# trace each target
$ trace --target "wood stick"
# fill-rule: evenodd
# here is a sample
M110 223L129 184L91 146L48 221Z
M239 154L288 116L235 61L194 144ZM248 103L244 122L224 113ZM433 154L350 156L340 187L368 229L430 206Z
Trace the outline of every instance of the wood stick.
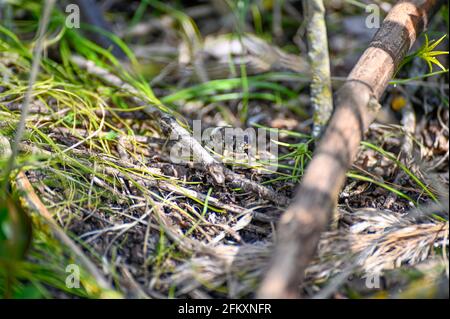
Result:
M317 138L322 134L325 127L331 116L333 109L332 89L330 67L327 32L325 18L325 8L322 0L309 0L303 2L307 16L308 24L307 28L308 48L308 54L312 77L310 87L311 103L314 110L313 122L314 121L312 136Z
M267 273L258 292L258 298L292 298L299 297L300 290L299 286L303 280L305 269L314 256L321 233L326 229L341 188L344 184L346 172L355 158L362 136L373 120L379 108L378 101L401 62L416 40L421 31L428 25L429 19L444 1L437 0L406 0L398 2L391 10L369 46L351 72L346 81L337 93L334 113L324 134L306 171L296 197L281 219L278 228L278 241Z
M22 192L25 199L30 208L44 218L45 220L51 228L54 235L74 253L77 259L85 268L95 280L96 282L105 292L114 290L113 289L108 281L96 266L84 253L55 221L53 217L42 202L35 192L29 180L23 171L18 173L15 181L17 189Z

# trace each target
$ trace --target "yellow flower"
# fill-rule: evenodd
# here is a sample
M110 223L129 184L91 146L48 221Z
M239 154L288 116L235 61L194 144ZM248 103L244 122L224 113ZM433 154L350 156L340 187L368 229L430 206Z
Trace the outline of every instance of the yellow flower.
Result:
M405 107L407 103L406 99L403 96L399 95L393 98L391 102L391 107L394 111L398 112L399 111Z

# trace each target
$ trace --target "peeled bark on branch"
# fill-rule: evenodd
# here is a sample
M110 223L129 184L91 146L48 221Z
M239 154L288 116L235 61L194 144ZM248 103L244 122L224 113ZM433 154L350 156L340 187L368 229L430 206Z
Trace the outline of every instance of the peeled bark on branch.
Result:
M355 157L363 135L373 120L379 108L378 100L386 88L398 66L428 23L430 18L443 2L436 0L410 0L400 2L392 8L373 40L349 75L346 81L337 93L335 111L325 132L305 173L296 198L280 220L276 246L270 266L258 294L259 298L294 298L299 296L299 286L303 279L305 269L315 253L321 233L326 229L341 188L345 180L345 175Z

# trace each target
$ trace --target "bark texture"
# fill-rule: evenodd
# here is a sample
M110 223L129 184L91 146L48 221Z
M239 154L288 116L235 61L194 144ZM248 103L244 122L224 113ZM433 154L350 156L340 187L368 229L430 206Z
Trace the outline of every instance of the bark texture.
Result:
M258 293L258 298L294 298L299 297L300 290L299 286L303 279L305 269L315 253L320 236L328 224L340 190L344 183L346 173L354 159L364 133L373 120L379 108L378 100L386 88L398 66L428 23L430 18L443 2L436 0L411 0L399 1L391 10L369 46L365 51L349 75L346 81L337 93L335 101L335 111L325 132L306 171L296 197L281 219L278 228L278 237L272 261Z
M309 50L308 55L311 68L312 81L311 82L311 103L314 110L313 123L313 136L317 138L322 133L324 128L331 116L333 108L332 90L330 68L330 61L328 51L328 39L325 18L325 8L322 0L304 0L304 5L308 20L307 35Z

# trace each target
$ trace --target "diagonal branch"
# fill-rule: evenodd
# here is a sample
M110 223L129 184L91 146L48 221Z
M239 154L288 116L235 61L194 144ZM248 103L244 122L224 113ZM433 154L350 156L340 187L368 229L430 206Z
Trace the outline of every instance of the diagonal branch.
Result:
M399 65L416 40L421 31L427 26L430 18L443 2L438 0L403 0L394 6L384 21L381 27L337 94L335 111L323 137L320 142L314 156L305 173L296 198L281 218L278 230L278 240L270 267L259 291L258 298L294 298L299 296L299 285L303 279L305 269L314 255L321 234L327 227L340 190L344 183L346 172L355 158L359 145L364 133L374 118L379 108L378 101Z

